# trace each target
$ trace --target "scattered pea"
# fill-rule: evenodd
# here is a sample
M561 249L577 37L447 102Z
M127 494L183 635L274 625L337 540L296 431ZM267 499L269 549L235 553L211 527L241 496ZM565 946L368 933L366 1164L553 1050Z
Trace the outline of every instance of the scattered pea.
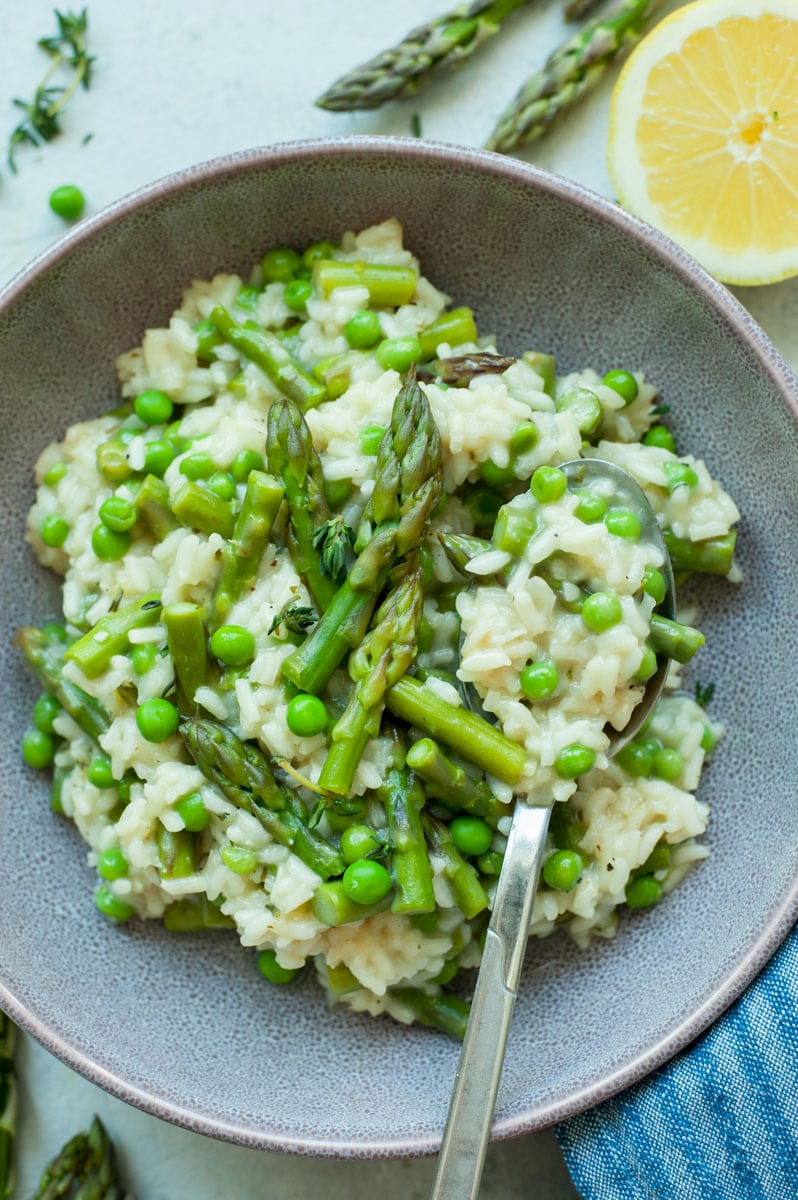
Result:
M313 285L308 279L296 278L285 285L284 294L285 305L294 311L302 313L306 311L308 302L313 296Z
M288 704L286 714L286 722L290 731L298 736L315 736L324 730L328 721L328 713L323 701L317 697L307 694L301 693L291 698Z
M643 576L643 591L652 598L657 606L661 604L665 598L667 591L667 586L664 574L656 568L649 566L645 568Z
M560 778L567 779L574 779L590 771L595 763L595 753L589 748L579 743L572 743L561 750L554 762L555 769Z
M278 247L270 250L265 254L262 260L262 270L265 283L280 282L287 283L294 279L296 271L302 264L302 259L294 250L288 247Z
M381 441L385 433L385 427L374 424L368 426L361 431L360 436L360 444L361 452L365 455L372 456L377 455Z
M237 483L245 483L249 475L254 470L263 471L265 467L264 460L261 454L251 449L243 449L237 453L229 467L230 474ZM181 472L183 464L181 464Z
M207 483L208 490L223 500L230 500L235 496L236 490L236 483L234 478L230 472L224 471L216 471L209 479Z
M302 263L306 269L311 269L316 261L324 259L329 259L333 257L337 248L334 243L328 240L320 240L311 244L303 251L302 258Z
M655 904L661 899L663 892L662 884L651 874L641 874L630 880L625 889L625 896L627 907L631 909L639 909L649 907Z
M364 859L382 848L383 844L383 839L376 831L367 825L357 823L349 826L341 833L340 842L340 849L345 863L349 864Z
M155 389L147 389L136 397L134 401L134 411L141 421L148 425L163 424L169 422L172 416L174 406L170 398L162 391Z
M636 778L645 778L651 775L653 767L653 756L649 749L640 743L632 741L620 749L615 756L616 763L630 775Z
M136 709L136 722L140 733L148 742L157 743L165 741L176 732L179 722L179 714L177 708L170 702L162 698L156 697L145 700Z
M43 693L35 701L32 714L35 727L43 733L52 734L53 730L53 723L62 710L60 703L54 697L47 693Z
M177 801L175 807L177 812L183 821L185 828L192 832L199 832L208 827L212 816L205 807L200 791L194 791L183 796Z
M382 335L381 325L377 313L367 309L357 310L349 319L344 326L344 335L349 346L355 349L369 349L379 341Z
M156 439L147 443L145 447L144 468L145 473L152 474L159 478L163 476L168 467L176 456L175 448L166 441L161 439Z
M706 725L700 742L701 749L704 750L705 754L709 754L714 748L717 742L717 739L709 725Z
M513 454L520 455L527 453L537 445L540 435L537 426L531 421L521 423L514 429L509 441L509 448Z
M455 817L451 822L449 828L455 847L461 853L468 856L477 856L486 852L491 846L493 835L491 827L481 818L464 815Z
M651 427L642 438L643 445L664 449L674 453L676 452L676 442L674 437L670 430L665 426L660 423Z
M648 644L644 649L640 663L633 677L633 681L637 683L644 683L654 675L658 666L656 654L653 648Z
M389 872L381 863L367 859L361 859L348 865L342 878L343 891L350 900L363 905L370 905L378 903L388 895L393 884Z
M99 472L107 479L113 482L120 482L130 477L133 473L128 460L127 450L122 442L117 440L110 440L100 445L97 449L96 459Z
M513 481L515 477L515 467L512 458L504 467L497 465L493 460L489 459L480 464L480 476L487 485L492 488L504 487Z
M90 762L87 768L87 779L94 786L100 789L104 789L112 787L115 781L113 776L110 759L105 756L96 756Z
M559 681L559 674L555 663L542 659L528 664L521 673L520 682L522 692L528 698L534 700L541 700L550 697L557 688Z
M136 512L133 504L122 496L111 496L101 504L98 515L103 525L115 532L126 532L132 528L136 521Z
M143 643L133 646L130 652L131 663L136 674L140 676L147 674L154 666L156 662L158 654L156 646L152 643Z
M261 975L269 982L276 985L285 985L291 983L300 972L301 968L291 969L283 967L277 962L276 953L272 948L257 953L257 967Z
M119 897L109 887L102 885L95 893L95 905L102 914L111 919L118 922L124 922L131 918L135 911L132 906Z
M547 886L558 891L569 892L575 887L584 869L583 861L579 853L573 850L561 849L554 851L545 861L542 871L543 880Z
M620 508L609 509L604 519L604 523L608 531L615 536L628 540L635 540L640 537L641 527L639 516L632 510Z
M501 852L491 849L479 855L476 861L477 867L481 874L488 876L498 876L501 871L503 863L503 856Z
M212 654L222 662L230 666L242 666L252 661L255 653L255 643L253 635L243 626L230 624L221 626L212 634L210 641L210 649Z
M59 482L64 476L67 470L67 464L62 461L57 461L45 472L42 478L43 483L47 486L53 486Z
M665 462L663 466L667 488L670 494L678 487L683 486L690 488L696 487L699 478L696 473L689 465L679 462Z
M542 504L557 501L564 495L567 487L567 480L565 475L559 468L544 465L536 469L531 478L530 489L534 497Z
M205 452L195 452L182 459L179 465L179 472L190 480L195 481L209 479L216 469L215 465L210 455Z
M23 760L29 766L35 769L44 769L52 764L55 754L55 741L51 735L37 728L33 728L26 731L22 738L21 747Z
M375 354L379 366L384 370L392 369L401 373L408 370L415 363L421 359L422 351L419 338L410 336L401 336L382 340L377 347Z
M597 493L587 490L581 490L577 493L578 501L575 510L575 515L586 524L593 524L604 520L608 510L608 504L605 498Z
M630 372L620 369L615 369L607 372L601 381L620 395L625 400L625 406L630 405L637 397L639 389L637 381Z
M104 524L99 524L94 528L91 538L92 549L97 558L103 561L116 561L123 557L129 548L131 541L131 536L129 532L118 532L109 528Z
M256 869L258 862L256 855L250 850L245 847L234 845L227 845L221 849L221 859L228 868L238 875L249 875Z
M653 752L653 774L664 781L673 782L681 775L684 765L682 757L676 750L669 747L663 747Z
M70 221L79 218L85 209L85 197L81 189L74 185L69 184L57 186L49 195L49 206L54 213L63 219Z
M128 862L122 849L118 847L111 847L99 853L97 864L98 875L105 880L112 881L127 875L128 871Z
M196 336L196 354L198 359L204 362L208 362L212 360L216 348L223 340L212 321L208 319L202 319L194 327L194 332Z
M606 630L620 622L622 618L622 608L620 598L612 592L599 591L591 594L584 599L581 605L581 614L584 622L593 632L600 632Z
M51 513L43 519L39 532L42 541L47 547L58 548L62 547L70 531L70 526L65 517L59 513Z

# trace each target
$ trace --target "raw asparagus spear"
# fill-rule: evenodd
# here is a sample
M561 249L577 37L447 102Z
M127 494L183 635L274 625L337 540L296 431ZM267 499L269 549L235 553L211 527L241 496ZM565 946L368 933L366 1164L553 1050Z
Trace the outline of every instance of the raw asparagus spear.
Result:
M298 405L287 398L275 400L269 409L266 448L270 470L282 482L289 516L286 541L296 569L305 582L320 613L329 607L339 586L332 574L325 569L324 562L314 543L316 535L330 519L331 514L324 492L324 481L320 459L313 445L311 433Z
M208 719L182 723L180 730L189 753L205 776L236 806L250 812L279 844L289 847L308 866L325 879L343 873L345 865L339 852L315 830L309 828L304 807L291 791L278 783L265 756L253 743L244 743L229 729Z
M385 809L391 853L391 872L394 882L394 891L390 910L395 913L429 913L435 910L436 905L433 887L432 870L427 851L420 815L425 802L424 790L412 772L405 768L394 767L388 773L379 795Z
M319 778L320 788L339 796L348 796L361 757L369 740L379 733L386 689L401 678L412 663L417 650L417 634L423 606L422 570L417 565L388 595L376 615L374 624L362 643L350 656L349 669L355 683L346 708L332 730L330 748Z
M508 813L509 807L498 800L492 793L485 779L473 776L446 756L434 740L423 737L413 744L407 752L406 763L424 782L427 793L446 804L479 816L497 818Z
M599 81L607 67L627 53L641 37L654 13L665 0L616 0L610 9L589 22L550 55L542 69L529 79L500 118L486 145L488 149L509 153L521 144L542 137L559 117L577 104Z
M361 642L378 598L386 584L392 569L417 547L429 517L442 495L440 438L425 396L412 373L400 390L394 403L390 429L380 444L374 488L358 530L357 546L363 546L343 585L306 641L283 662L283 675L304 692L320 692L346 653Z
M344 111L376 108L391 100L412 95L434 71L457 66L497 33L506 17L528 0L473 0L412 30L398 45L381 53L366 63L348 73L331 86L315 103L320 107L334 111Z
M210 319L219 333L246 359L252 362L261 369L282 394L293 400L304 410L315 407L327 398L324 386L304 369L291 355L277 336L267 331L238 325L225 307L216 305L211 312Z
M14 1149L16 1127L16 1082L13 1057L16 1031L14 1024L6 1014L0 1011L0 1200L8 1200L13 1194L15 1184Z
M252 470L247 479L246 490L240 512L236 518L231 539L226 543L222 555L222 568L212 601L212 625L217 626L225 622L233 605L240 599L254 578L269 539L273 523L283 498L284 488L277 480L261 471Z
M119 1181L114 1146L100 1119L95 1116L88 1132L79 1133L66 1144L45 1170L34 1200L121 1200L124 1191Z

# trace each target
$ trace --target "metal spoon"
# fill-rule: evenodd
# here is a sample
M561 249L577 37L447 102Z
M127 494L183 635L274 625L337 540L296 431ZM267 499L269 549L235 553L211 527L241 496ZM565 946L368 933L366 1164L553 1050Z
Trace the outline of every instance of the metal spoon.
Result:
M465 1038L462 1047L430 1200L476 1200L487 1150L511 1018L515 1004L552 807L533 806L520 799L516 802L502 868L497 885ZM666 581L666 597L661 608L665 616L673 617L674 581L670 561L657 520L641 488L626 471L602 459L578 459L560 465L571 488L610 481L618 498L640 518L642 540L660 547L663 557L662 572ZM621 732L611 730L609 755L630 741L643 725L662 691L669 662L661 659L627 725Z

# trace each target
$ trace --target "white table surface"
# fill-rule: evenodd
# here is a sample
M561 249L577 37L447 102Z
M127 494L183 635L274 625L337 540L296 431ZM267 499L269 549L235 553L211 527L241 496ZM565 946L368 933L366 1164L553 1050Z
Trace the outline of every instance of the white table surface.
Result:
M419 114L424 137L479 146L517 87L563 37L559 0L538 0L512 17L506 29L461 72L430 84L416 98L377 113L330 114L313 107L313 100L334 78L404 35L415 24L446 10L448 0L406 0L400 5L364 4L358 0L298 0L225 5L218 0L138 0L133 4L94 0L89 5L91 51L97 58L93 88L77 93L64 118L64 135L43 149L20 148L16 177L0 164L0 286L59 237L65 227L46 204L51 188L68 181L83 188L89 213L171 171L227 152L295 138L358 133L409 134L413 114ZM66 1068L30 1039L24 1039L18 1057L21 1108L18 1165L20 1197L31 1195L44 1161L97 1111L119 1144L127 1183L140 1200L304 1199L324 1192L326 1200L414 1200L427 1194L435 1168L431 1159L370 1163L295 1158L238 1148L180 1130L115 1100ZM56 32L51 0L4 0L0 6L0 145L19 118L10 99L30 96L47 63L36 39ZM486 1200L564 1200L576 1196L550 1131L494 1145L489 1155L482 1192ZM611 197L604 159L610 80L544 142L520 155ZM763 288L735 290L795 370L798 366L798 279Z

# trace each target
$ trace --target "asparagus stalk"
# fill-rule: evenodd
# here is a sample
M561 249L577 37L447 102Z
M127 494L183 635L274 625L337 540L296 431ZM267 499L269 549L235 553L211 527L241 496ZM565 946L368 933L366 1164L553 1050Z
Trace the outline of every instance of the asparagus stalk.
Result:
M6 1014L0 1011L0 1200L7 1200L12 1196L15 1184L14 1153L17 1099L16 1094L16 1080L14 1066L14 1052L16 1032L14 1024Z
M168 831L159 821L156 831L156 842L158 849L161 879L176 879L192 875L196 869L196 840L192 832L186 829L175 832Z
M202 607L185 601L163 608L163 618L167 634L167 644L173 661L179 708L187 714L194 710L194 697L197 689L205 684L209 665Z
M434 912L436 906L431 865L427 851L420 815L425 802L424 791L419 781L409 769L394 767L389 772L379 794L385 808L391 852L391 872L394 882L394 891L391 906L391 912L410 914Z
M359 527L357 544L363 546L345 581L305 642L283 662L283 675L304 692L320 692L346 653L361 642L378 598L393 568L417 547L429 517L442 495L440 438L426 398L412 373L400 390L394 403L389 434L382 439L378 453L375 485Z
M224 306L215 306L211 312L210 319L221 336L238 351L241 356L258 366L282 394L293 400L304 410L314 407L328 398L324 386L304 369L291 355L279 338L267 331L238 325Z
M150 531L156 540L161 541L179 525L169 506L169 487L163 480L149 473L144 478L136 494L134 504L137 517Z
M320 788L339 796L349 795L358 764L369 740L379 733L386 689L401 678L412 663L417 650L417 633L423 607L422 569L417 566L389 594L376 614L375 623L360 646L350 656L349 669L355 683L346 708L332 730L330 748L319 778Z
M337 287L366 286L371 303L378 307L397 307L409 303L413 296L419 278L415 268L390 264L342 261L333 259L321 259L314 264L312 276L314 288L326 297Z
M524 748L506 737L499 729L474 712L451 704L410 676L406 676L386 692L386 705L393 714L433 738L440 739L465 759L486 772L512 785L517 783L523 772L526 760Z
M406 763L424 782L426 792L450 807L454 807L482 817L498 818L508 813L508 806L500 802L492 793L485 779L473 776L445 755L435 741L429 738L421 738L408 749Z
M109 729L111 721L106 710L98 700L63 676L64 641L44 630L28 627L18 631L15 640L28 664L46 691L54 696L83 731L96 741Z
M173 932L194 932L230 928L236 924L231 917L221 912L217 905L211 903L205 895L183 897L170 904L162 918L164 927Z
M333 111L345 111L376 108L389 101L414 94L433 72L457 66L497 33L506 17L528 0L472 0L414 29L396 46L383 52L338 80L316 102L317 106Z
M697 629L654 613L650 621L650 638L651 644L657 654L684 663L690 660L705 641L704 635Z
M456 995L442 990L432 993L427 992L419 988L399 987L390 989L390 994L412 1011L414 1021L422 1025L436 1029L461 1042L464 1038L470 1011L469 1004Z
M428 378L456 387L467 387L474 378L487 374L502 374L518 360L512 357L485 352L474 352L474 353L436 360Z
M79 1133L68 1142L46 1168L34 1200L122 1200L124 1191L119 1180L114 1146L100 1119L95 1116L88 1132Z
M626 54L641 37L654 13L665 0L615 0L610 9L589 22L549 56L542 69L529 79L500 118L486 145L488 149L509 153L521 144L541 138L560 116L576 105L601 79L606 68Z
M490 542L472 535L439 532L438 537L452 566L461 574L466 575L467 571L467 565L471 559L482 553L487 552L496 548Z
M736 540L736 531L732 530L724 535L695 542L677 537L670 531L664 529L663 536L675 571L698 572L721 575L727 575L732 564Z
M420 331L419 338L423 359L432 358L436 353L438 346L444 342L451 346L456 346L466 342L476 341L477 329L473 312L469 307L460 307L444 313L428 326ZM447 360L443 360L438 366L443 366Z
M380 912L386 911L391 905L391 898L390 894L377 903L369 906L360 904L350 899L344 891L342 881L333 878L321 885L314 894L312 903L314 916L326 926L335 927L361 920Z
M102 617L90 631L66 648L64 657L77 664L87 679L95 679L107 669L113 656L127 652L129 634L134 630L151 626L160 618L161 612L160 594L153 592L130 604L109 613Z
M240 512L236 518L231 539L226 543L222 553L222 568L214 593L212 604L212 624L217 627L226 621L231 609L248 588L255 576L270 537L273 523L283 499L284 487L277 480L261 471L254 470L248 475L245 493Z
M447 825L424 812L421 817L423 827L432 854L442 861L444 874L449 881L457 905L469 920L488 907L489 900L474 867L464 859L455 846Z
M291 849L308 866L325 879L343 873L345 865L339 852L315 830L309 828L304 807L291 791L278 783L265 756L253 743L244 743L229 729L208 719L183 722L180 728L187 750L207 779L218 787L231 803L255 816L276 842Z
M333 574L327 571L315 544L316 536L332 516L324 492L324 482L320 458L313 445L311 433L298 405L289 399L281 398L271 405L268 418L266 449L270 470L282 482L289 516L289 524L286 537L288 547L296 569L307 585L320 612L328 608L339 588Z
M188 480L178 489L173 498L171 508L173 514L182 525L208 535L218 533L225 539L231 539L235 527L236 513L232 501L223 499L194 481Z

